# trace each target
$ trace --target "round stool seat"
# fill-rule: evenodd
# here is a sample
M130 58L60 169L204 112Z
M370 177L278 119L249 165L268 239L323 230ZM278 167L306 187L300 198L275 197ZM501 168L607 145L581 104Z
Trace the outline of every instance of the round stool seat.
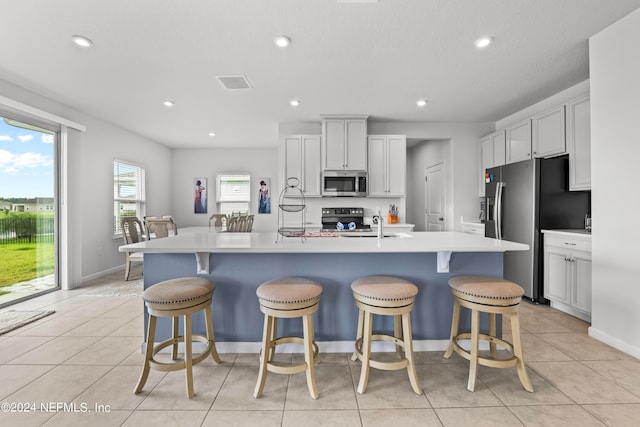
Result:
M355 280L351 285L355 299L363 303L374 306L383 307L400 307L413 303L418 292L417 286L412 283L398 277L384 276L370 276Z
M211 303L216 286L213 281L199 277L186 277L167 280L154 284L145 290L142 297L148 309L149 319L148 323L144 366L134 393L140 393L146 382L151 369L167 372L184 369L186 377L187 394L190 400L195 395L193 383L193 366L201 362L211 355L216 363L221 363L215 344ZM156 324L159 317L172 317L172 336L156 344L155 339ZM200 311L205 311L205 318L206 336L192 333L192 315ZM158 360L154 357L167 347L171 347L171 361ZM197 354L193 354L193 341L205 345L204 350ZM183 335L179 335L179 319L182 315L184 319L183 326L184 330ZM182 358L178 359L178 348L181 343L184 347L184 353Z
M524 291L520 286L513 282L499 278L483 276L459 276L451 278L448 282L453 296L453 311L449 344L443 357L448 358L455 352L464 358L470 361L469 376L467 386L468 391L474 391L479 366L484 366L496 368L508 368L516 366L518 375L525 390L533 393L533 388L528 377L524 362L520 332L519 307ZM513 344L497 336L497 315L503 315L510 319ZM461 307L471 310L471 330L467 332L460 332ZM486 313L489 317L489 329L488 334L480 331L480 313ZM479 344L481 340L489 343L490 357L486 357L479 352ZM497 358L497 344L512 355L508 358ZM469 340L469 346L461 346L460 341Z
M216 286L215 283L207 279L198 277L187 277L167 280L153 285L145 290L142 296L148 308L157 311L171 311L194 307L211 299Z
M258 378L254 392L254 397L258 398L262 394L266 381L267 372L282 374L306 373L307 385L312 398L317 399L319 395L316 387L314 364L318 361L319 350L314 338L313 314L319 309L319 300L323 289L321 285L312 280L298 277L282 277L262 283L256 291L261 310L265 316ZM304 363L290 364L274 360L276 349L280 344L301 344L304 348ZM302 337L296 336L278 336L278 320L282 318L302 318Z
M280 310L294 310L313 306L318 303L323 289L321 285L309 279L293 277L287 277L270 280L262 284L257 288L256 292L260 305L271 309Z
M507 280L483 276L458 276L450 279L448 283L452 291L453 295L466 301L495 306L510 306L519 304L524 293L523 288L513 282Z

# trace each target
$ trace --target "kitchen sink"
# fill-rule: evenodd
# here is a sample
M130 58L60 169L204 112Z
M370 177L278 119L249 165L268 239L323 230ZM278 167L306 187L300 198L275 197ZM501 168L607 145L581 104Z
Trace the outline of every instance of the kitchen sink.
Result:
M360 237L377 238L377 234L374 232L345 232L338 235L341 237ZM414 236L407 233L403 233L394 233L384 234L384 238L411 238Z

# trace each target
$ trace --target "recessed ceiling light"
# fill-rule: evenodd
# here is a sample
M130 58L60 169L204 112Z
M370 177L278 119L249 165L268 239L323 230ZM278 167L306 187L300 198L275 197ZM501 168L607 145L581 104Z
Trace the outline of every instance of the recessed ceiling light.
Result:
M176 104L172 101L170 100L167 100L163 101L163 103L164 106L169 108L174 106Z
M86 48L92 46L93 42L89 39L86 37L79 35L75 35L71 37L71 38L74 44L81 47Z
M208 136L209 135L211 137L215 137L216 133L215 135L215 132L209 132Z
M291 40L289 37L282 35L280 36L279 36L274 39L274 43L279 47L283 48L288 46L290 44Z
M481 37L475 41L475 46L478 48L485 48L491 44L492 42L492 37Z
M418 99L420 100L416 101L416 105L419 107L423 107L427 105L427 100L423 99Z
M298 107L300 105L300 101L296 99L290 101L290 105L293 107Z

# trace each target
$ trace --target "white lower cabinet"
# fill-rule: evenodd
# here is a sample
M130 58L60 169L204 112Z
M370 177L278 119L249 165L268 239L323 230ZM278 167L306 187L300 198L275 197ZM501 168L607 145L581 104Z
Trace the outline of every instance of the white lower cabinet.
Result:
M462 226L462 232L464 233L484 236L485 234L485 224L481 223L464 223L463 221Z
M565 233L554 233L550 231L544 231L544 297L550 300L552 307L568 313L583 320L590 322L591 318L591 236L576 233L576 237L569 236Z

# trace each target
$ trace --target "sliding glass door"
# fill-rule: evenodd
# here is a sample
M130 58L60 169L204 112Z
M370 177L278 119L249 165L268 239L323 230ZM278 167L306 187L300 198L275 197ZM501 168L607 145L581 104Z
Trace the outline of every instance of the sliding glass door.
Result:
M56 200L57 188L57 155L59 143L59 132L46 126L24 118L8 117L0 111L0 272L0 307L60 288L57 279L57 204Z

